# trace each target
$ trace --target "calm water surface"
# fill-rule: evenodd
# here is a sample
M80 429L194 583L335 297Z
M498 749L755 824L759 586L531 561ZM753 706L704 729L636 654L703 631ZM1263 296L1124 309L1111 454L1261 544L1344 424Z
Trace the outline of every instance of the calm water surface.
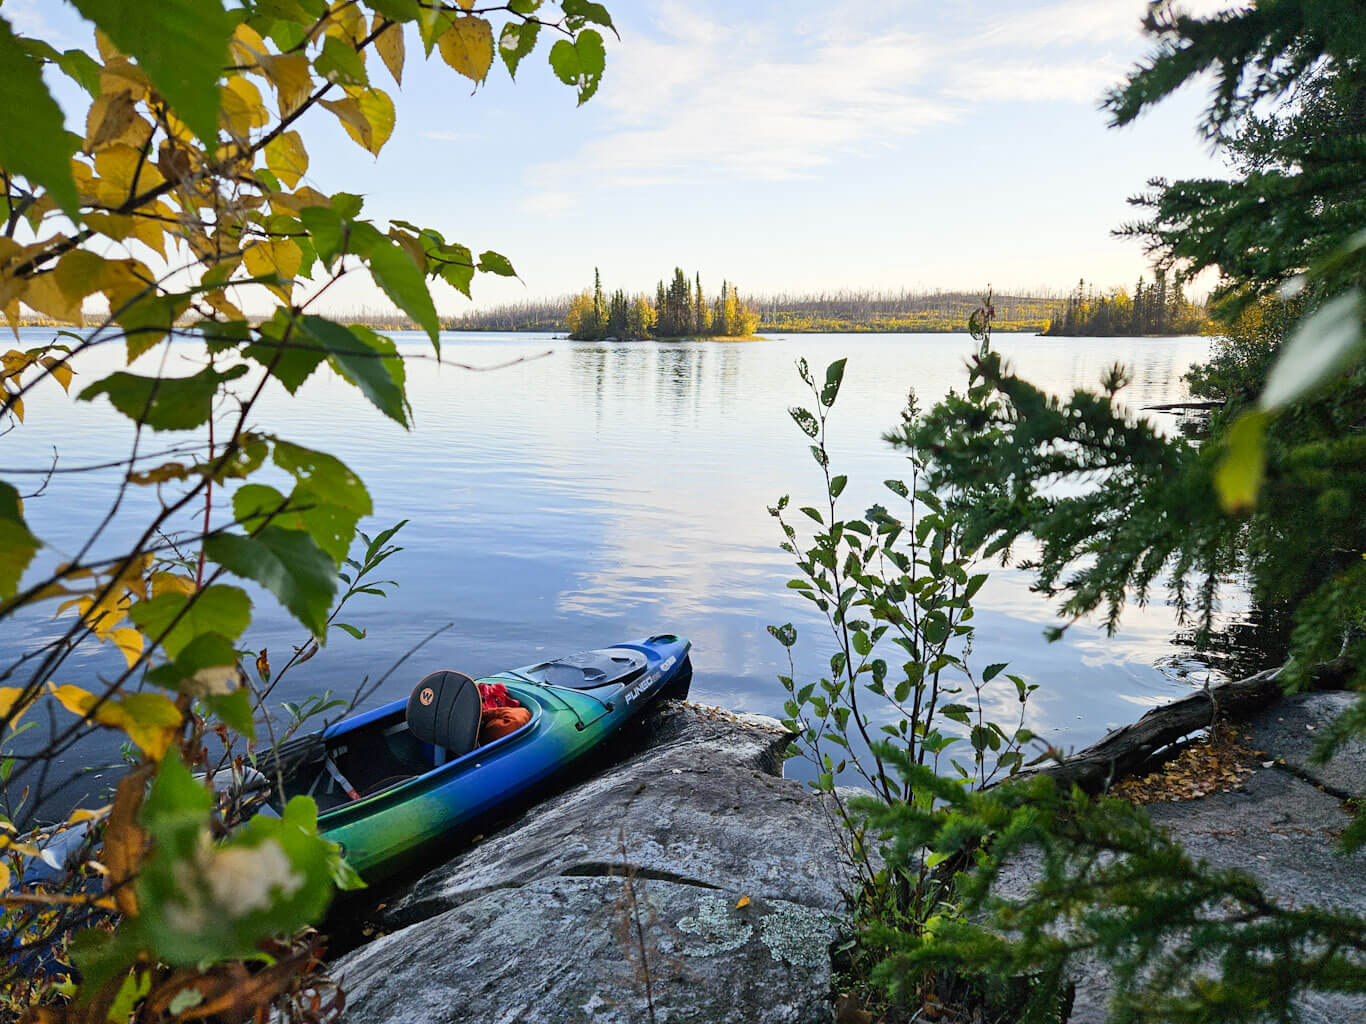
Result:
M846 380L831 423L833 461L852 481L842 499L850 513L889 498L880 481L902 474L905 462L878 437L895 423L909 387L928 403L963 382L971 340L958 335L794 335L747 343L573 343L545 335L454 334L443 337L443 358L481 366L534 355L541 358L479 374L426 359L408 364L416 427L409 433L380 415L346 385L319 372L292 401L280 391L260 408L256 424L291 440L330 451L347 461L369 485L377 515L362 526L373 532L404 518L410 521L396 539L405 549L384 567L401 585L388 600L360 597L341 618L369 631L363 642L337 632L323 653L291 674L277 694L289 700L329 687L349 695L366 678L376 679L433 630L451 624L380 687L369 704L402 697L426 671L450 667L476 675L663 630L684 633L694 642L694 699L749 711L779 713L785 657L764 627L793 620L802 634L798 669L813 674L831 653L811 606L784 587L792 574L767 506L786 493L799 505L820 496L819 473L786 409L805 398L792 362L803 355L818 370L835 357L849 356ZM1080 624L1057 644L1041 639L1052 612L1017 571L997 568L977 599L977 663L1003 661L1039 687L1029 725L1058 744L1082 745L1205 679L1173 671L1175 618L1164 600L1128 610L1120 636L1107 639L1095 624ZM1104 368L1119 360L1135 371L1126 399L1132 408L1186 397L1180 376L1208 351L1206 339L1054 339L1005 335L997 346L1033 380L1058 393L1096 384ZM51 383L29 401L28 425L0 440L0 471L42 465L55 445L65 466L121 456L129 447L131 427L102 400L81 408ZM50 545L42 564L68 557L106 508L117 474L59 475L27 509ZM269 648L278 665L303 636L270 599L255 590L255 622L244 644ZM0 638L4 663L62 628L47 612L8 621ZM94 648L69 659L58 682L85 683L122 665L109 651ZM112 351L81 367L73 393L119 362ZM190 348L171 347L166 373L191 373ZM154 490L140 489L128 509L132 524L156 502ZM405 353L432 356L425 336L397 334ZM80 756L94 762L111 752L95 743ZM22 345L37 344L52 332L25 330ZM215 516L226 518L230 506L218 491ZM133 368L154 373L153 355Z

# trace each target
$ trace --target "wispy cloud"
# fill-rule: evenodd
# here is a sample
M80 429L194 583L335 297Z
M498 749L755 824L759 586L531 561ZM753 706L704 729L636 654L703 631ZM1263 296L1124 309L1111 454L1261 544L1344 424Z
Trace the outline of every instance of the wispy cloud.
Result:
M1063 0L1043 8L974 24L960 20L951 32L938 27L920 32L860 18L793 23L787 33L775 33L772 24L719 23L677 0L660 0L653 8L652 31L632 33L628 44L612 49L609 73L594 107L608 112L608 124L577 152L530 169L527 178L532 194L523 206L546 214L564 208L556 196L573 180L585 188L672 185L720 180L782 180L818 175L825 166L860 152L899 145L926 128L962 119L978 103L1071 101L1091 105L1120 78L1128 62L1094 53L1099 46L1132 51L1146 0Z
M436 141L455 142L467 142L472 140L474 137L467 133L463 133L446 130L425 130L421 133L423 138Z

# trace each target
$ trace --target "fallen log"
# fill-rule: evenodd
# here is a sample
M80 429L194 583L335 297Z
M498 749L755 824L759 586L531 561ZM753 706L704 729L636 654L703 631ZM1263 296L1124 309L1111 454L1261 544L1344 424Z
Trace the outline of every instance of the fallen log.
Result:
M1226 404L1222 401L1187 401L1156 404L1142 407L1141 411L1165 411L1188 410L1200 410L1221 408Z
M1014 778L1037 774L1050 776L1062 787L1076 785L1090 793L1099 793L1137 770L1166 747L1217 722L1246 720L1284 695L1278 679L1284 665L1245 678L1201 690L1169 704L1151 710L1132 724L1110 732L1095 744L1052 765L1021 773ZM1315 688L1331 689L1341 687L1347 666L1332 661L1314 671Z

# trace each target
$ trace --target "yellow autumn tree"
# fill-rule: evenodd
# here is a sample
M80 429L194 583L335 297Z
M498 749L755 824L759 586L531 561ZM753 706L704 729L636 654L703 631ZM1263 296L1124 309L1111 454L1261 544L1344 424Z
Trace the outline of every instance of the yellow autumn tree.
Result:
M358 590L360 576L342 574L360 519L374 510L364 483L334 456L295 444L260 424L259 398L271 381L293 393L324 363L396 423L410 425L403 362L390 338L319 314L318 299L347 275L365 274L440 347L430 282L440 278L468 296L476 272L513 275L511 262L405 220L378 223L364 216L361 196L315 189L302 119L310 110L331 116L366 153L381 153L398 117L390 89L401 84L411 44L478 86L499 56L511 75L547 34L551 69L585 102L603 75L606 9L583 0L515 0L491 12L430 0L71 0L92 31L93 47L60 50L48 40L20 35L0 11L0 310L15 328L25 309L69 327L50 344L3 353L0 416L11 455L40 457L25 445L24 419L43 416L35 388L51 378L84 403L108 403L129 420L132 441L100 526L59 560L37 558L62 510L0 478L0 624L43 603L62 614L56 634L0 668L0 934L0 1010L35 1004L32 1019L51 1021L246 1017L319 1010L316 942L295 936L322 913L346 868L337 846L319 837L311 799L292 800L280 819L253 818L243 829L202 780L243 752L273 678L267 657L242 658L252 604L233 576L268 589L312 637L289 661L297 664L329 639L338 605ZM49 786L53 761L92 727L125 735L137 757L106 807L75 812L64 825L86 831L89 858L41 891L25 886L24 872L44 840L28 830ZM102 643L120 652L124 670L95 684L73 668L72 653ZM83 118L67 122L44 82L44 71L69 77L89 99ZM268 289L275 306L261 323L247 318L238 302L245 287ZM44 742L14 747L16 734L47 711L57 724ZM93 352L119 346L128 367L101 377L89 369ZM194 372L148 371L174 339ZM188 431L199 437L168 459L153 435ZM151 516L131 515L128 490L157 488ZM261 891L232 900L218 878L234 871ZM231 491L231 520L210 525L214 489ZM389 533L363 544L362 571L386 557ZM68 963L81 973L75 1000L61 977ZM226 752L211 764L205 738L216 731ZM251 479L269 466L284 489Z

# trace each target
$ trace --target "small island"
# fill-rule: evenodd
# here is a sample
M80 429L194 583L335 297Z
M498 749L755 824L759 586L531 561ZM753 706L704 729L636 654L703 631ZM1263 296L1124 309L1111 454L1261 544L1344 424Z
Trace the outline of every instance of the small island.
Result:
M617 288L608 299L604 292L599 271L595 268L593 290L581 292L570 299L564 321L570 340L633 340L702 337L720 340L749 339L760 321L757 311L740 299L734 285L723 280L719 295L709 304L703 291L699 272L691 282L679 267L666 289L663 279L658 282L653 303L644 293L631 296Z

